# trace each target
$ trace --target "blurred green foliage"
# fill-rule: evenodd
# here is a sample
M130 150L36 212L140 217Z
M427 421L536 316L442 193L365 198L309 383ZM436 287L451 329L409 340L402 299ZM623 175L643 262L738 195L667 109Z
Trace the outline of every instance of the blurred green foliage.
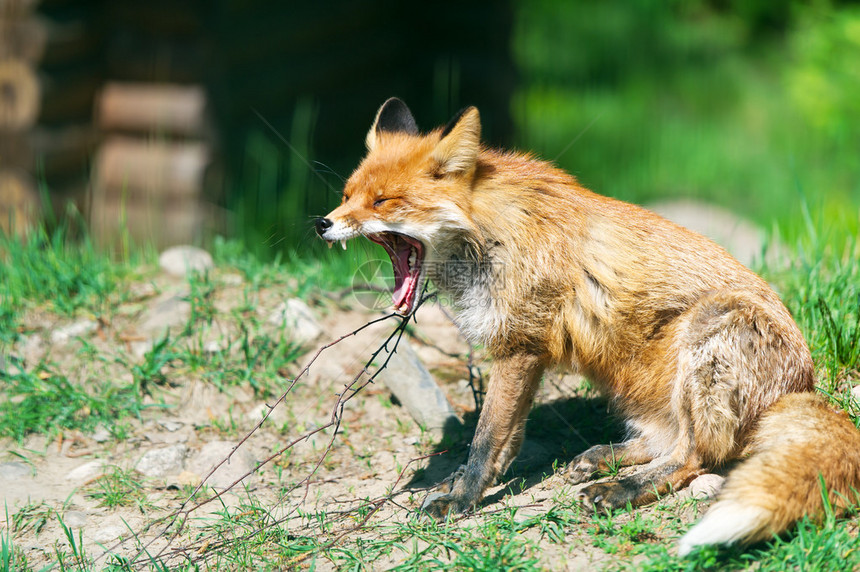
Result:
M668 198L696 198L716 203L746 216L792 243L806 234L805 216L823 217L839 237L857 233L860 208L860 163L857 159L860 120L860 8L849 3L814 0L808 2L760 0L602 0L510 0L513 26L508 42L518 74L509 109L515 130L512 142L491 138L491 143L514 146L554 161L599 193L642 204ZM327 213L338 201L343 182L363 151L362 140L376 108L354 105L349 94L356 89L381 101L394 94L376 75L369 84L343 84L342 104L362 127L337 125L339 145L333 147L324 114L312 93L296 101L289 126L281 133L263 124L245 138L240 168L231 184L241 198L236 207L237 232L252 250L263 256L295 248L316 250L320 245L313 240L312 217ZM456 52L442 58L421 60L407 68L391 68L388 73L403 80L431 75L432 107L407 98L422 129L447 122L441 101L478 105L489 127L501 112L480 94L463 87L464 61L474 69L495 70L486 53ZM501 9L488 2L484 10ZM325 134L327 146L317 144Z
M822 136L840 141L852 141L856 145L860 130L860 50L860 8L852 6L828 13L826 17L817 17L810 11L801 21L798 29L791 39L791 48L794 62L787 71L786 80L791 100L807 122Z
M860 12L857 8L826 3L759 2L612 0L596 3L544 1L519 2L513 41L514 55L523 77L512 107L518 130L518 146L555 161L595 191L642 204L669 197L693 197L711 201L752 218L768 228L777 223L784 238L793 240L805 234L804 208L823 216L844 235L857 233L860 208L860 163L856 159L860 119Z

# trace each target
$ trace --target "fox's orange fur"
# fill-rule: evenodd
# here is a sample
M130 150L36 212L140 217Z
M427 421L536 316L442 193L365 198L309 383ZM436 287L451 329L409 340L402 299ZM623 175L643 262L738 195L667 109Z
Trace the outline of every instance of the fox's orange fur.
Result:
M544 369L559 366L580 371L606 393L627 424L630 440L613 447L598 445L577 456L568 471L573 482L588 482L612 457L628 465L648 465L632 476L585 486L578 496L587 506L600 509L643 503L751 450L754 455L728 477L725 494L712 510L755 523L733 538L712 534L723 526L708 515L682 542L682 552L708 542L753 541L784 529L802 515L822 508L815 472L821 470L827 485L847 496L860 485L860 435L847 419L834 413L810 393L813 388L813 368L809 350L793 319L771 288L717 245L642 208L597 195L581 187L571 175L528 155L501 152L481 147L478 109L466 109L445 128L421 135L404 103L392 98L382 106L366 140L370 152L346 184L342 205L316 223L319 234L330 242L364 235L387 248L398 280L394 303L403 315L412 311L419 283L427 276L455 301L459 328L474 341L485 344L493 357L488 393L466 464L424 506L432 516L471 508L514 458L522 442L525 420ZM784 437L796 431L802 434L796 442ZM836 469L850 456L847 470ZM755 507L743 514L735 507Z

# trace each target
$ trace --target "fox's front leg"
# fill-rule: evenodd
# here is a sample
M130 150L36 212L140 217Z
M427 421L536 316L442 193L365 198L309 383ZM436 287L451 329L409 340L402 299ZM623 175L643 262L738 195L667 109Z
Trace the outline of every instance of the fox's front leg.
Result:
M541 357L523 353L495 359L491 368L488 391L471 446L467 463L449 478L449 492L429 494L422 508L431 516L442 519L450 512L461 512L467 510L479 502L484 492L507 467L516 455L522 442L525 421L546 363Z

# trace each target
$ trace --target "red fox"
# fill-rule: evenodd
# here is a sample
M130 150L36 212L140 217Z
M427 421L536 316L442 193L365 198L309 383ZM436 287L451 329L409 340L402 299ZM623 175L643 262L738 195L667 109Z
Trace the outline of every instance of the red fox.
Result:
M577 499L595 511L646 503L683 486L699 474L733 460L750 457L730 473L718 501L679 543L682 555L701 544L753 542L783 531L804 514L819 514L823 507L818 475L822 475L834 507L841 509L856 501L860 483L860 435L845 414L835 412L813 393L814 374L810 351L787 309L768 284L709 240L644 209L592 193L566 173L529 155L489 149L481 145L479 112L473 106L462 111L446 126L422 135L405 103L393 97L382 105L366 138L367 156L346 183L341 205L315 223L318 234L330 243L363 236L382 246L391 258L395 280L393 299L395 311L406 317L413 311L422 282L428 278L453 299L461 332L488 348L493 358L487 394L467 460L423 505L434 518L472 508L517 455L524 438L524 423L545 368L559 366L581 372L605 394L626 423L629 439L619 445L597 445L576 456L567 470L572 483L586 483L607 468L607 458L643 468L634 474L584 486Z

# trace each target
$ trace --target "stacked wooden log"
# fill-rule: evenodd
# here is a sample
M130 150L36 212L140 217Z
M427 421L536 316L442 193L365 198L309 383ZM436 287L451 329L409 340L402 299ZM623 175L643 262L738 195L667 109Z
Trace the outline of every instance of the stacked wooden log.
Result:
M79 200L84 191L89 158L96 144L96 135L91 124L92 105L100 74L98 16L92 6L70 7L61 2L46 1L37 7L35 0L0 0L0 230L22 233L37 220L40 206L56 210L69 199ZM43 196L54 204L40 205L38 189L45 189Z
M126 232L137 243L162 247L182 243L196 243L214 227L212 201L219 183L213 182L214 129L206 86L212 63L207 57L208 28L205 20L212 6L203 0L151 0L142 3L135 0L111 0L104 5L105 31L104 64L107 81L99 92L95 109L95 124L104 138L94 160L92 176L91 231L107 243Z
M25 169L27 163L25 133L35 125L40 103L39 83L32 64L41 57L44 41L43 27L33 18L31 3L2 1L0 5L0 231L22 233L32 224L37 210L38 198L33 181Z
M211 157L208 141L209 123L206 118L206 96L203 86L148 83L107 83L101 91L96 104L96 124L106 135L95 157L92 178L91 231L104 242L109 242L127 232L137 243L152 244L160 247L198 241L206 224L202 199L205 176Z

